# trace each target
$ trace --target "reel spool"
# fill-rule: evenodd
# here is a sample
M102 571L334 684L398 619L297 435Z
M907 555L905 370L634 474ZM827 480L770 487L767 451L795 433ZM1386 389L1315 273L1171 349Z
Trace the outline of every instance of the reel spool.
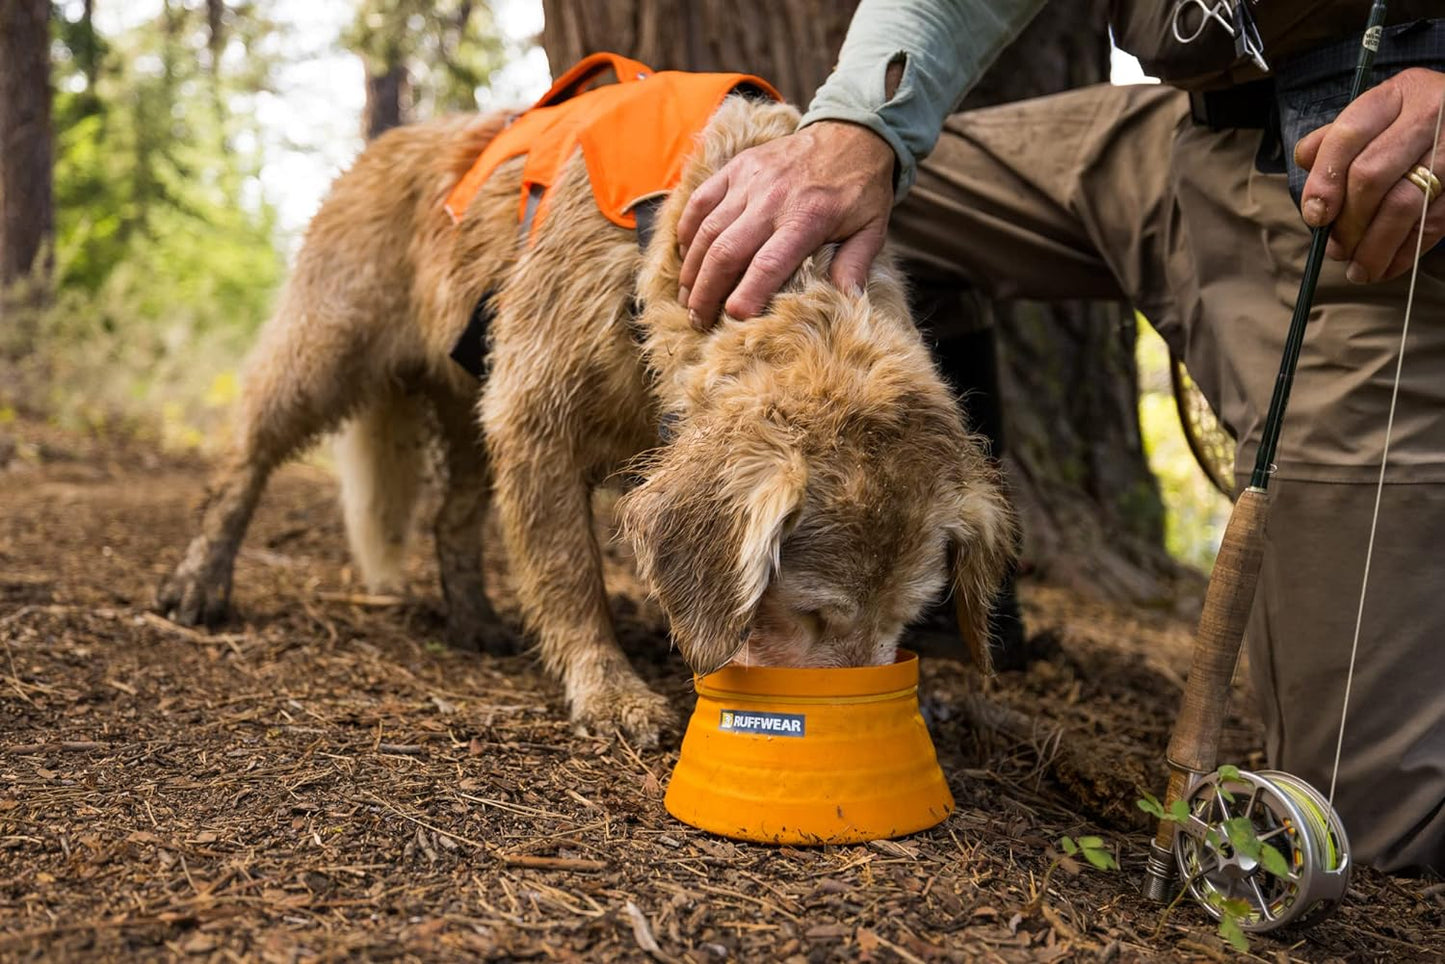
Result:
M1351 869L1348 841L1340 819L1324 796L1304 781L1285 772L1267 770L1256 773L1240 771L1226 779L1214 772L1195 783L1186 797L1192 817L1178 828L1173 845L1178 871L1195 900L1216 920L1223 916L1223 901L1243 900L1251 910L1237 922L1244 931L1262 933L1290 926L1309 926L1324 918L1341 902L1349 884ZM1231 844L1227 821L1247 819L1256 839L1279 850L1289 870L1288 877L1279 877Z

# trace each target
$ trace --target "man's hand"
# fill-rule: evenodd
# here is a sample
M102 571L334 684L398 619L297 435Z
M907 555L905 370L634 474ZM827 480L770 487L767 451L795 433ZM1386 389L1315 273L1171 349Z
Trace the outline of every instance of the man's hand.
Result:
M688 306L693 325L701 330L713 324L724 301L728 315L742 319L756 315L807 257L827 242L841 242L832 263L831 280L843 290L863 290L870 265L882 247L893 199L892 178L895 156L885 141L861 125L824 121L738 154L698 188L689 200L678 224L678 240L683 252L679 299Z
M1307 134L1295 147L1295 160L1310 173L1303 192L1302 209L1305 221L1313 228L1333 222L1328 257L1350 262L1346 277L1357 284L1391 279L1405 272L1413 262L1423 200L1421 189L1406 177L1418 163L1434 169L1445 180L1438 158L1430 163L1439 107L1445 95L1445 74L1421 68L1407 69L1370 90L1344 109L1333 123ZM1437 201L1430 206L1425 225L1424 250L1428 250L1445 235L1445 202Z

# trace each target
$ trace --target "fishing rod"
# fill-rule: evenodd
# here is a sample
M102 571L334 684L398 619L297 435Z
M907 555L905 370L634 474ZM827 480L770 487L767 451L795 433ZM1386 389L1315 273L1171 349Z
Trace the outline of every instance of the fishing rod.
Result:
M1347 836L1331 802L1303 780L1281 771L1216 771L1220 736L1263 556L1267 492L1281 429L1331 229L1328 225L1314 229L1250 483L1235 502L1212 572L1194 642L1191 667L1167 752L1170 775L1163 805L1165 815L1150 846L1144 885L1145 896L1162 901L1173 899L1176 872L1204 910L1219 918L1231 902L1245 901L1251 912L1238 921L1244 930L1267 931L1291 924L1310 924L1328 914L1345 895L1351 871ZM1383 0L1374 0L1363 38L1348 102L1353 102L1364 91L1379 45L1387 9ZM1268 843L1284 864L1261 853L1261 842ZM1249 821L1250 834L1242 835L1239 818Z

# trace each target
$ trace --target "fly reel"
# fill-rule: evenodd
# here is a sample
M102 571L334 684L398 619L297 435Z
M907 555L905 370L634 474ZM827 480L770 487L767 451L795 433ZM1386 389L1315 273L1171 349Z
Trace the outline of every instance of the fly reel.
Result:
M1349 844L1340 819L1324 796L1303 780L1281 771L1228 771L1228 777L1213 772L1197 781L1185 797L1191 816L1177 830L1173 846L1178 872L1195 900L1217 920L1241 900L1250 909L1237 917L1242 931L1267 932L1288 926L1310 926L1325 917L1342 901L1351 877ZM1261 845L1269 845L1283 857L1283 868L1269 855L1261 855Z

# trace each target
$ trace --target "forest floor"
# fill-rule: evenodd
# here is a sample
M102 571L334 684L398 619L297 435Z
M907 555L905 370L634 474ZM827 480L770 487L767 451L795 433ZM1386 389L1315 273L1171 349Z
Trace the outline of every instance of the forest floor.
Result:
M677 742L652 751L572 734L560 693L529 656L495 658L447 649L427 539L413 551L410 602L357 604L330 474L305 464L284 469L268 491L236 570L236 622L209 634L174 626L149 611L152 589L191 536L208 466L131 443L97 440L21 421L0 433L0 959L378 960L513 959L751 961L1053 961L1212 960L1234 956L1199 909L1183 904L1167 918L1137 895L1149 824L1133 804L1142 791L1161 789L1163 749L1188 660L1190 614L1113 608L1040 586L1024 587L1025 616L1038 660L983 684L961 663L937 654L924 660L921 700L959 809L941 827L892 843L799 849L737 844L679 825L661 805ZM1440 886L1360 871L1346 906L1307 934L1253 938L1251 958L1268 961L1418 961L1445 950L1445 897ZM614 606L624 641L645 677L688 710L689 677L614 546L608 554ZM1049 869L1061 835L1099 834L1118 852L1122 871ZM1257 766L1258 725L1238 715L1228 725L1224 758ZM495 558L496 604L513 611L502 559Z

